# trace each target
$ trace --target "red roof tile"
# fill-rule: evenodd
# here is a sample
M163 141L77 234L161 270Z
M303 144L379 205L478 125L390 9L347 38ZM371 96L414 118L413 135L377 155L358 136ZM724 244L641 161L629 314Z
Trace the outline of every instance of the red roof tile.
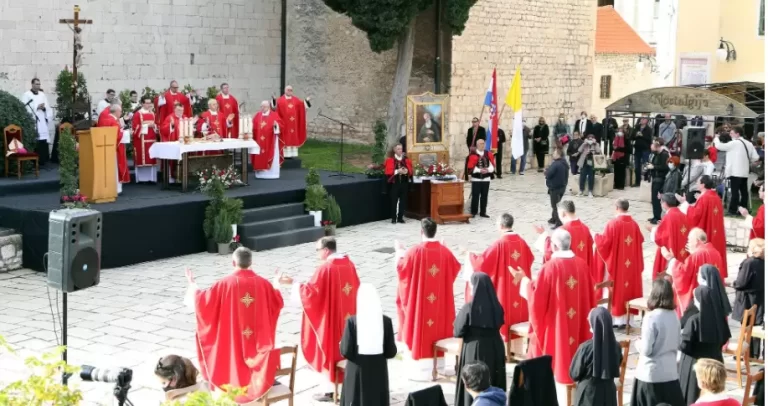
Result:
M633 29L620 15L612 6L604 6L598 8L597 15L597 24L595 44L595 52L598 54L654 54L655 52Z

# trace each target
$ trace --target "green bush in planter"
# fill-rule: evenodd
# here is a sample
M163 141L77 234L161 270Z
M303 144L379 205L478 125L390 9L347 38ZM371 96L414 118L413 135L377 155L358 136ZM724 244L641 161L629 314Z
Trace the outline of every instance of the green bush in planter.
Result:
M320 177L318 173L314 168L310 168L305 178L306 186L319 185L320 185Z
M214 230L213 237L216 243L223 244L231 242L233 237L232 226L231 228L232 223L226 211L222 210L218 214L215 219Z
M30 152L34 152L36 147L38 136L35 119L30 115L29 111L20 100L18 97L7 92L0 90L0 133L9 125L16 125L20 127L22 132L22 142L25 148ZM0 154L0 167L4 167L5 154ZM14 173L16 169L14 162L9 169ZM31 169L31 164L25 166ZM53 134L51 131L51 141Z
M324 213L325 220L330 221L332 225L340 226L342 219L341 210L334 196L328 194L327 199L327 206Z
M305 195L305 199L304 203L307 211L321 211L327 208L327 192L325 188L321 185L311 185L306 188Z
M228 217L232 224L240 224L243 220L243 200L230 198L225 198L223 202L223 209L228 213Z

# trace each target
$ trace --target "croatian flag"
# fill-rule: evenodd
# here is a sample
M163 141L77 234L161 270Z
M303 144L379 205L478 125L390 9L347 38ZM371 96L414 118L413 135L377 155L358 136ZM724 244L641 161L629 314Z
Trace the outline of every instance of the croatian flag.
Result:
M497 94L496 77L497 79L496 69L494 68L489 86L484 101L484 105L489 108L488 139L486 139L485 150L496 150L497 146L498 123Z

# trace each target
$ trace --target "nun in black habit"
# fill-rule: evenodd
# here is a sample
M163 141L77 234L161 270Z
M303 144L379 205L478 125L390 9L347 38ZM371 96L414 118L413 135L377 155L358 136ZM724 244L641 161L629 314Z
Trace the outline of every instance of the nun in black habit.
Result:
M576 384L576 392L574 400L574 406L617 406L617 390L614 379L619 377L621 361L622 359L621 348L614 335L612 316L605 307L596 307L590 312L588 317L593 337L579 346L570 366L570 377Z
M383 314L379 296L374 286L370 284L361 284L358 290L357 299L357 314L347 319L345 328L340 345L341 355L347 360L340 402L341 406L389 406L390 400L387 360L395 357L397 352L391 319Z
M698 359L705 358L715 359L723 363L722 347L731 337L730 331L719 294L706 286L699 286L694 291L693 305L698 311L692 314L687 320L681 334L680 357L678 364L678 372L682 391L687 405L693 405L699 397L700 393L694 366Z
M459 312L454 323L454 336L463 339L463 346L458 370L461 371L465 365L480 361L486 364L490 370L491 380L490 385L498 388L506 389L505 347L499 330L504 323L504 313L491 280L487 274L480 272L474 272L471 277L472 295L472 301L464 305ZM474 400L466 391L461 379L457 379L454 406L470 406Z
M715 303L719 303L723 310L725 317L728 317L732 312L732 308L727 296L727 293L720 274L716 267L706 263L699 268L698 279L698 284L708 287L712 292L715 297Z

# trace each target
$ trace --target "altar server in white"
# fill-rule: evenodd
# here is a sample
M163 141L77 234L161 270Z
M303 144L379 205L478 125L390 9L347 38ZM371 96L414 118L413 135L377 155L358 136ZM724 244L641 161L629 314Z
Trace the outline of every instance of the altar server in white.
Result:
M41 88L40 80L37 77L31 80L31 90L24 93L21 100L27 110L35 121L38 134L36 150L40 159L40 165L45 164L49 158L49 136L50 132L48 123L53 121L53 112L46 96Z

